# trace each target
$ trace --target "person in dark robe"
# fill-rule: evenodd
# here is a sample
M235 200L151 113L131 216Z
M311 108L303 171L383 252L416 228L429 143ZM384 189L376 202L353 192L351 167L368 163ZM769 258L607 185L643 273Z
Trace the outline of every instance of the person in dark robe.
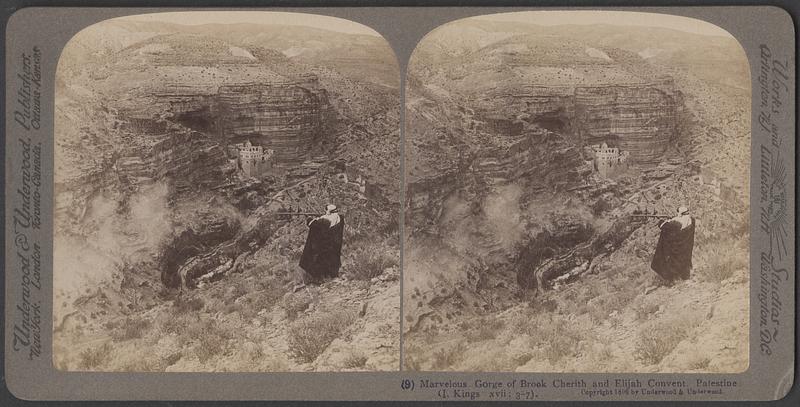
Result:
M306 220L309 230L299 265L306 273L308 283L319 284L325 279L338 277L341 264L341 251L343 239L344 219L339 213L335 205L330 204L326 206L324 215Z
M661 230L659 238L651 264L651 268L669 285L678 279L685 280L689 279L692 266L692 257L695 229L695 220L689 213L689 209L682 205L677 211L678 215L659 224Z

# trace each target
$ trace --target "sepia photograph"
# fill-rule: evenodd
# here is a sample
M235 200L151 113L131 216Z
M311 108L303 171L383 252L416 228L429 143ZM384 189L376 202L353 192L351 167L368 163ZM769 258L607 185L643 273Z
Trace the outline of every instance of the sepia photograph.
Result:
M399 68L391 47L374 29L343 19L310 14L243 11L138 14L102 21L80 31L68 42L59 60L55 82L53 364L58 370L141 372L272 372L397 371L400 366L400 270L401 162Z
M751 86L748 60L739 42L725 30L700 20L664 14L608 11L530 11L478 16L447 23L424 36L411 56L407 74L405 106L403 293L403 369L409 371L692 373L739 373L749 367Z

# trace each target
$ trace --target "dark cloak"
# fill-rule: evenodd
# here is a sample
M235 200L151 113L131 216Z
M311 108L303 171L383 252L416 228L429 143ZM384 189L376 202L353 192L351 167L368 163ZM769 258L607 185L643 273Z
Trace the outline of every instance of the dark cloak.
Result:
M690 225L681 230L681 223L676 220L671 220L662 225L659 239L657 245L656 250L651 263L651 268L660 276L666 280L671 282L679 278L684 280L689 279L692 266L692 254L694 241L695 223L695 219L692 217Z
M344 221L344 217L339 214L340 220L335 226L331 227L331 223L328 219L322 218L317 218L311 221L307 238L299 265L311 278L312 282L317 282L325 278L330 278L337 277L341 263L341 250L343 238Z

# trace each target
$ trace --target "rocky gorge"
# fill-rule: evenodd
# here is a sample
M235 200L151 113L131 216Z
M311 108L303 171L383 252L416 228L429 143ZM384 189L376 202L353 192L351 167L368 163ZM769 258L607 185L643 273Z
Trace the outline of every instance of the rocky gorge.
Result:
M66 49L58 67L56 101L56 194L55 269L54 364L64 370L180 370L383 370L397 366L397 325L383 326L393 313L399 319L398 279L397 203L397 157L388 156L399 141L397 89L386 84L386 72L397 69L381 38L293 28L296 37L316 41L354 40L375 51L367 72L356 80L346 58L329 65L326 52L297 51L302 42L283 43L278 39L252 43L254 36L276 28L258 24L230 25L229 30L167 23L127 21L109 20L78 34ZM330 286L291 291L300 280L297 265L307 228L300 217L277 217L277 210L317 211L330 201L340 206L347 221L343 278ZM245 172L235 150L248 143L270 160L255 177ZM297 342L302 330L316 324L318 343ZM244 360L230 354L246 341L249 352ZM357 154L370 144L382 145L369 156ZM344 330L360 326L359 336ZM323 333L334 318L340 323ZM273 358L276 351L283 352L279 363ZM226 332L208 328L225 325ZM267 340L263 330L274 332Z
M708 156L721 145L709 142L702 136L718 126L718 119L695 109L698 98L733 123L746 124L726 133L725 149L745 151L748 93L679 60L648 57L645 42L610 41L628 36L623 28L608 26L541 26L468 19L438 28L417 47L409 65L406 112L406 181L404 267L404 367L414 370L541 371L722 371L742 369L747 362L730 353L713 363L699 362L701 354L678 356L679 344L698 336L706 324L700 317L675 328L674 343L664 344L663 354L650 358L648 326L674 323L663 310L672 309L661 294L648 296L645 289L657 283L648 267L658 230L654 222L627 216L634 213L673 213L677 206L688 204L699 221L693 282L665 289L679 302L698 301L713 309L715 301L692 291L699 285L733 302L732 309L746 308L746 297L728 297L746 285L746 255L717 259L714 253L734 251L747 244L747 175L710 175L713 167L739 168L731 155L724 164ZM648 38L672 38L685 49L704 48L728 50L731 67L745 63L735 42L708 41L671 30L636 28L637 35ZM747 349L746 320L734 318L735 312L713 320L739 335L734 349ZM611 173L600 172L601 158L600 149L617 169ZM627 343L608 344L608 337L624 337ZM702 59L701 51L686 51ZM614 367L615 358L626 362ZM656 296L662 304L650 304Z

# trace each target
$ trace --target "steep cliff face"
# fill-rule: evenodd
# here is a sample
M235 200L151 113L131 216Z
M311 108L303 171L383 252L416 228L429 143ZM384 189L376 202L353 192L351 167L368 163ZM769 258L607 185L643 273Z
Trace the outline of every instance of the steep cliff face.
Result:
M237 142L246 138L253 142L274 150L276 162L280 165L292 166L302 162L313 141L329 132L333 115L327 92L319 87L319 82L315 76L309 76L300 80L265 84L241 84L221 86L216 99L217 103L216 110L220 134L230 142Z
M671 79L662 82L638 85L622 85L598 87L583 87L575 89L575 102L576 108L575 129L585 144L594 144L613 139L622 150L629 151L631 161L642 164L654 164L660 160L675 135L678 103L678 94Z
M182 124L192 129L216 136L220 145L249 141L274 150L276 164L284 166L296 165L302 162L313 141L330 135L335 121L335 114L328 100L328 92L319 86L317 76L307 75L298 79L276 78L261 82L223 81L217 86L201 83L185 83L181 81L160 86L150 85L149 93L142 98L150 99L153 103L135 106L127 106L123 109L125 117L133 117L145 120L157 117L165 117L174 122Z
M580 144L587 145L612 141L625 151L631 152L630 160L634 163L646 165L657 163L676 134L676 120L681 97L672 80L668 78L660 81L645 83L632 82L611 85L546 87L540 86L526 86L519 89L498 91L488 95L486 105L480 107L479 113L485 116L483 129L490 133L513 134L515 129L510 125L512 117L507 119L505 126L496 126L496 113L501 106L512 106L510 110L520 120L551 130L573 135Z
M586 167L577 148L558 134L545 130L530 133L506 146L497 146L480 150L472 164L474 172L489 184L500 184L516 181L522 181L530 191L537 191L545 189L556 190L563 190L580 184L583 176L592 170Z
M242 48L217 40L205 38L199 42L196 36L167 35L154 37L121 50L81 76L68 69L59 71L59 101L56 105L57 149L56 206L59 222L74 221L82 218L88 203L95 195L112 193L124 196L138 185L164 181L173 186L172 192L201 187L214 187L223 183L236 168L225 156L226 144L240 142L246 139L275 151L276 164L289 166L300 163L315 140L330 136L335 114L316 76L302 73L279 52L259 47Z
M546 191L563 191L583 185L585 177L591 172L591 168L584 162L577 148L560 135L546 130L528 130L524 135L506 144L480 148L470 156L466 156L456 167L442 173L419 178L407 183L407 213L406 222L412 231L436 224L442 215L443 206L448 197L454 194L465 193L481 196L488 194L490 190L512 184L523 187L531 193Z
M310 73L308 67L292 62L281 52L256 45L244 45L214 38L189 34L158 35L121 50L90 74L92 81L82 86L93 91L110 108L126 119L147 120L166 120L215 137L221 146L249 139L255 144L275 150L276 164L288 166L300 163L314 140L330 136L335 122L335 113L329 101L328 90L321 86L317 75Z
M123 151L115 163L115 168L118 175L123 182L133 184L153 181L166 178L177 180L185 184L202 184L206 186L215 186L223 180L225 176L236 170L233 165L229 164L222 147L214 140L202 133L183 128L184 129L173 129L164 133L151 136L151 142L137 148Z

